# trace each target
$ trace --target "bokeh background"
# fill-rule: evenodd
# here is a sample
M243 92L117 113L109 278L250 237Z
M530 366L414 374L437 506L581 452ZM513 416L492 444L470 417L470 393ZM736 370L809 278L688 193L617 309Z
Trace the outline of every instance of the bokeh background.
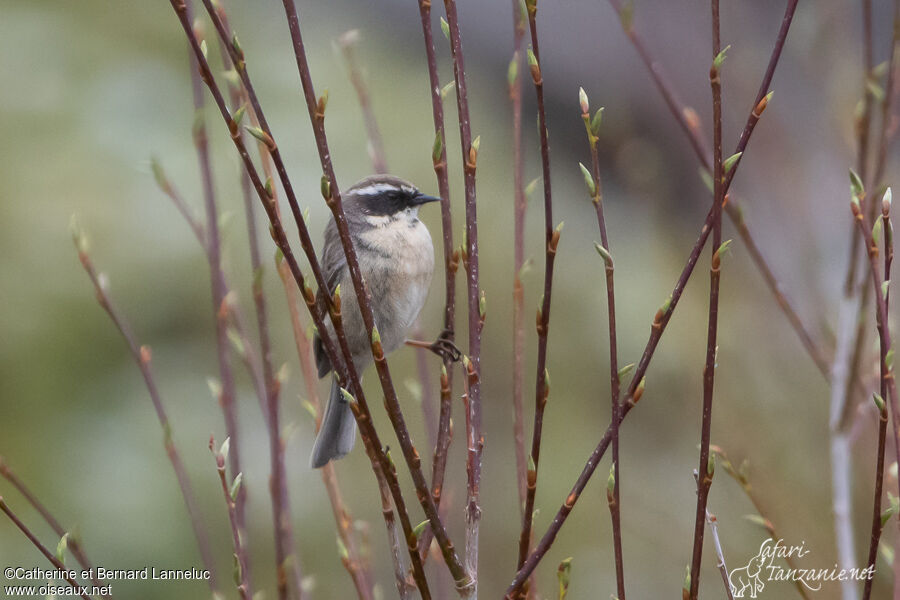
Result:
M67 526L78 528L95 563L110 568L200 566L196 546L141 378L78 265L67 227L74 212L89 233L94 261L110 277L111 293L153 355L159 384L225 574L231 569L230 537L207 439L224 437L222 419L205 380L217 372L206 262L189 229L154 183L148 160L155 155L199 212L202 201L190 132L192 113L185 39L167 2L0 0L0 453ZM655 310L670 292L710 203L694 157L605 1L541 2L539 16L550 127L556 219L566 222L557 262L549 362L554 384L545 422L536 532L543 532L609 421L605 300L602 265L591 244L599 236L576 162L589 160L577 102L579 85L606 110L600 144L611 245L616 262L620 363L637 362ZM856 3L819 0L801 3L772 87L777 91L750 145L734 183L756 238L809 327L828 348L849 245L846 168L854 162L852 112L861 92L861 24ZM806 542L809 566L828 568L836 562L830 496L827 388L737 240L724 272L713 439L737 460L749 458L753 485L788 544ZM482 136L478 180L482 281L489 301L483 361L485 428L481 581L483 597L498 598L514 573L519 523L511 430L512 163L506 71L512 50L511 2L459 2L474 132ZM677 595L690 556L708 288L704 256L649 369L645 398L622 426L622 494L625 562L629 592L635 599ZM360 29L359 52L392 172L437 191L429 156L433 137L425 60L415 2L299 2L316 88L330 90L327 127L339 180L346 186L371 172L361 115L334 40L348 29ZM279 2L231 2L227 5L266 111L319 241L328 213L318 194L319 167ZM287 363L292 375L283 395L285 422L294 425L287 451L298 560L317 600L353 598L352 586L339 560L331 514L319 475L307 468L313 424L299 402L303 388L280 284L270 268L264 281L270 298L277 364ZM688 104L695 107L709 133L709 6L697 0L637 2L634 22ZM555 597L555 568L561 559L574 555L570 598L607 598L615 589L604 463L538 572L541 597ZM724 75L725 147L733 148L762 75L784 8L781 1L723 2L723 41L732 45ZM263 423L247 378L239 374L239 401L256 586L274 596L267 448ZM216 114L210 113L215 179L222 209L232 215L224 229L226 264L248 310L250 278L235 153ZM384 598L395 597L376 487L361 449L340 462L337 470L353 516L369 524L373 557ZM719 472L710 499L732 568L747 563L765 536L743 516L754 511L735 483ZM860 561L867 547L876 421L863 414L855 449L854 516ZM203 583L116 583L116 598L206 598ZM451 501L451 530L460 548L464 482L462 428L458 425L445 497ZM44 566L43 559L6 520L0 520L0 566ZM425 445L421 412L402 383L415 377L414 353L403 349L390 358L415 439ZM462 184L453 96L445 104L456 232L460 236ZM535 339L529 316L540 296L541 268L526 274L528 429ZM526 181L540 175L532 89L524 87ZM52 548L57 539L10 486L0 480L0 493ZM875 0L877 62L886 59L891 8L886 0ZM542 261L540 199L529 204L527 256ZM443 299L439 277L421 319L426 332L439 332ZM709 598L723 593L708 544L701 590ZM384 440L392 440L372 374L365 377ZM442 83L453 80L448 48L434 21ZM888 596L890 566L881 561L875 597ZM796 593L788 584L771 584L765 598L788 598ZM440 220L435 208L422 216L437 240ZM839 597L833 584L816 593L817 598ZM265 236L266 265L275 249ZM725 238L738 237L726 220ZM892 155L887 180L897 173Z

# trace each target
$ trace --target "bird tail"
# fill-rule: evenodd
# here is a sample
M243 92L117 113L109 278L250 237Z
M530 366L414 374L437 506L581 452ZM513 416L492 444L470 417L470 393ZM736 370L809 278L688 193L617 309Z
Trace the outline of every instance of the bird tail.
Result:
M324 466L331 460L342 458L353 448L356 436L356 423L350 405L343 395L337 380L333 380L330 395L321 427L315 441L310 459L310 468L320 468Z

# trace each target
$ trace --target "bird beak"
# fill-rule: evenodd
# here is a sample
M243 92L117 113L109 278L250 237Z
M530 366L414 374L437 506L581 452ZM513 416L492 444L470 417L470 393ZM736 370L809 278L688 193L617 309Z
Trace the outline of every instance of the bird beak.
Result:
M420 194L414 198L415 205L420 205L432 202L440 202L442 198L428 195Z

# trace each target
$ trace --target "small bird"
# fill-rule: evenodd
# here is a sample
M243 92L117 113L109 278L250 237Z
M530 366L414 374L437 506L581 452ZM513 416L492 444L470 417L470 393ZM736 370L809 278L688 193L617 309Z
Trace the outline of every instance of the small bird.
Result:
M385 354L390 353L404 344L408 332L425 303L434 269L434 251L430 233L418 217L419 208L424 204L441 200L422 193L411 183L393 176L377 175L360 181L342 194L344 212L362 275L371 293L374 318ZM333 295L338 285L343 289L341 308L343 326L356 371L359 375L372 362L371 343L364 325L336 224L332 216L326 227L324 246L320 259L329 294ZM351 409L336 380L332 384L323 421L313 447L310 462L312 468L319 468L346 455L355 443L356 425ZM328 374L333 367L317 334L314 339L314 350L320 379ZM447 350L447 340L438 340L431 349L440 354ZM329 334L334 338L333 327L329 319L326 325Z

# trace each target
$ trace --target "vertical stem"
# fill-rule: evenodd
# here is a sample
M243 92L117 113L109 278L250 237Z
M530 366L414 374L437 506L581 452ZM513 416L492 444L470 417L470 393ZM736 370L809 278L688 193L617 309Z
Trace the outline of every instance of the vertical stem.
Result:
M536 0L526 2L532 47L529 63L537 100L544 198L545 236L545 260L543 298L537 317L538 349L536 376L535 409L531 453L533 468L528 474L525 508L519 544L518 568L522 567L527 559L531 545L534 505L539 465L544 412L549 394L549 386L547 364L549 325L554 264L560 233L553 225L551 181L548 130L544 100L543 87L536 19ZM523 590L527 594L527 585Z
M520 514L524 519L527 484L527 459L524 435L524 417L523 404L525 331L524 308L524 291L521 277L524 264L524 243L527 202L524 186L524 159L522 149L522 84L521 71L525 64L523 50L527 16L521 9L520 0L512 0L514 35L514 48L511 69L515 69L515 76L509 82L509 92L512 108L513 154L514 230L513 320L513 427L516 462L517 485Z
M205 121L202 116L204 104L202 85L196 58L189 54L194 112L193 138L200 170L206 220L205 232L206 252L209 265L212 306L215 324L216 349L221 387L219 402L223 412L226 434L230 438L232 448L227 459L233 476L242 472L240 456L241 438L238 421L238 412L235 403L235 384L227 334L227 309L224 305L226 288L222 269L217 204L209 153L208 140ZM235 507L238 527L245 540L247 535L245 517L246 490L242 487L235 501ZM246 577L250 578L249 563ZM188 18L190 18L190 8L188 7Z
M418 3L423 34L431 97L433 122L439 150L431 155L441 200L442 233L445 279L444 331L450 341L455 339L455 277L458 266L459 257L453 246L452 221L447 164L447 147L440 82L435 52L431 19L431 0L419 0ZM446 378L446 392L442 375L440 411L433 456L431 492L436 506L440 507L447 457L450 441L452 378ZM433 536L431 530L426 530L420 540L419 549L424 561ZM452 367L449 359L444 359L443 371L449 372Z
M600 177L597 133L593 128L586 93L583 97L582 116L588 138L592 160L593 193L592 202L595 207L602 246L606 280L609 346L611 415L613 467L611 472L613 487L612 491L608 491L608 501L612 522L614 553L618 600L625 600L624 560L622 547L620 490L621 482L621 469L619 453L619 424L621 420L620 384L617 347L617 334L614 277L614 266L607 231L603 206L602 182Z
M228 484L225 463L225 457L220 450L215 456L217 470L226 504L231 530L235 564L234 569L234 578L237 589L242 600L249 600L253 596L247 575L246 569L248 562L248 557L245 544L237 521L236 504ZM213 451L214 441L211 436L210 441L210 450ZM238 490L242 487L241 483L237 482ZM241 476L240 472L236 477Z
M713 477L714 461L710 460L710 441L715 369L716 365L719 288L720 279L721 213L725 195L722 161L722 124L721 85L719 69L721 47L720 30L719 0L711 0L713 51L713 63L710 74L713 102L714 148L714 168L713 241L711 251L710 287L707 348L704 372L703 405L697 487L697 502L691 570L690 593L691 600L696 600L698 594L705 525L707 500Z
M464 168L466 237L465 257L466 261L469 342L468 360L464 377L467 381L467 412L469 447L467 462L466 543L466 573L469 580L469 590L464 593L477 599L478 571L477 563L481 513L480 502L480 487L482 452L484 440L482 432L480 375L482 318L480 312L479 264L477 218L476 185L477 146L473 146L463 50L455 0L445 0L444 4L449 28L451 52L453 61L462 157Z

